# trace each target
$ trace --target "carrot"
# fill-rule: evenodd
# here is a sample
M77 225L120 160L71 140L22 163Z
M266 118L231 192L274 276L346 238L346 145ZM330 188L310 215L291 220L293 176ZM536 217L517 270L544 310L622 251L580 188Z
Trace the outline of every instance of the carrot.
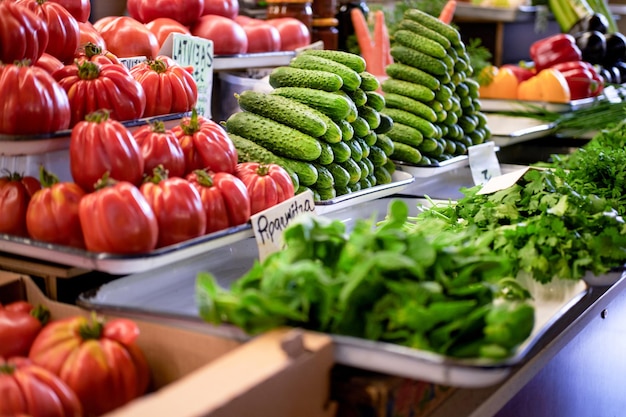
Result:
M375 13L374 40L375 47L379 54L379 59L382 64L382 73L377 75L386 75L385 67L393 62L390 52L390 42L387 25L386 27L384 12L378 9Z
M451 23L453 19L456 7L456 0L447 0L447 1L440 13L438 19L443 22L447 24Z
M351 11L351 18L359 47L361 52L361 56L366 60L366 70L374 75L384 75L383 63L380 61L376 46L372 40L367 22L363 13L360 8L353 8Z

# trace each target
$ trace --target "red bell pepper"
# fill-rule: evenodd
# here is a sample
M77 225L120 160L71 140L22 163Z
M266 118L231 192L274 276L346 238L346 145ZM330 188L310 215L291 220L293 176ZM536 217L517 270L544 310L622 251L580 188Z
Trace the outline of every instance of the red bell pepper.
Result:
M573 100L597 96L602 91L604 84L603 80L594 67L590 63L583 61L570 61L556 64L551 67L559 70L565 77L570 88L571 98Z
M572 61L580 61L583 57L580 49L576 44L575 38L571 34L560 33L534 42L530 47L530 56L534 63L535 67L537 73L544 69L552 66L558 63Z
M505 68L509 68L520 82L524 81L530 78L536 74L529 68L524 67L520 65L510 64L505 64L500 67L500 69Z

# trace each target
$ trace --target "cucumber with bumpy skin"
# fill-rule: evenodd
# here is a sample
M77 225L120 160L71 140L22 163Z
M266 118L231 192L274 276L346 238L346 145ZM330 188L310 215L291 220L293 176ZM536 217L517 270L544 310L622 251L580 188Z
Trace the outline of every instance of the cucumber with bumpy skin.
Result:
M360 88L367 92L368 91L377 91L380 86L380 82L376 76L366 71L359 73L361 77L361 83Z
M326 142L320 141L320 143L322 150L320 157L314 162L316 162L322 165L327 165L333 162L334 160L334 152L333 152L331 144L330 144Z
M371 107L375 110L380 112L385 106L385 101L384 97L380 93L373 91L369 91L365 93L367 98L365 105L366 104Z
M345 96L332 92L327 92L310 88L296 87L281 87L273 90L270 94L273 94L290 98L307 105L325 114L335 121L345 119L352 110L351 107L352 105Z
M335 188L340 187L346 187L350 180L350 175L347 170L337 163L332 163L327 166L329 172L333 175L335 186Z
M251 140L280 156L307 161L315 161L321 154L321 146L319 140L300 131L268 118L245 111L235 113L228 118L225 125L227 132L241 136Z
M435 124L421 117L404 110L389 108L387 108L383 111L394 120L394 124L397 123L405 124L418 130L422 133L424 137L438 138L441 137L441 132Z
M310 107L292 99L276 95L250 90L246 90L236 96L240 107L244 110L269 118L277 122L284 124L314 137L322 136L326 132L328 128L324 120L314 113Z
M407 19L402 19L399 24L400 28L408 30L421 35L438 43L446 49L450 48L452 44L449 39L441 34L437 31L431 29L413 20Z
M424 71L405 64L397 63L392 63L386 67L386 71L389 77L399 80L407 81L416 84L422 85L434 91L440 87L441 83L438 78Z
M365 105L358 107L358 112L360 117L366 120L370 129L375 129L379 126L381 121L380 117L380 113L369 106Z
M273 88L284 87L301 87L312 88L331 92L339 90L343 85L343 79L338 75L327 71L302 69L288 66L282 66L273 69L269 76L269 83Z
M334 60L317 56L301 54L291 60L289 64L290 66L303 69L320 70L334 73L340 76L343 81L342 89L349 91L355 91L361 84L361 77L358 72L345 65Z
M315 163L313 164L318 171L318 179L315 185L314 185L316 189L323 188L332 188L335 184L334 179L330 171L326 167L326 166Z
M390 52L395 61L417 68L430 74L436 76L442 76L448 73L448 68L443 61L425 54L419 51L400 45L396 45L391 48Z
M410 126L400 123L396 122L391 130L385 134L393 141L403 143L416 147L420 145L424 139L423 134L418 130Z
M334 161L340 163L345 161L351 157L351 149L347 142L343 141L335 144L331 144L331 148L333 149Z
M412 8L406 10L403 16L405 19L409 19L418 23L442 35L448 39L452 45L459 45L461 42L461 38L458 30L457 30L450 25L441 21L436 17L416 8Z
M431 122L437 122L438 118L436 112L430 107L424 103L403 95L392 93L387 93L385 97L386 99L386 104L388 108L394 108L408 111Z
M335 50L324 50L308 49L301 52L302 55L314 55L333 60L347 66L358 73L365 71L366 67L366 62L364 58L359 55L343 51Z
M422 155L419 150L409 145L402 143L396 142L398 143L394 143L394 151L391 157L394 160L411 163L412 164L419 164L422 158Z
M390 155L393 151L393 142L390 137L386 134L377 134L377 140L374 145L380 148L384 151L386 155Z
M402 29L394 32L394 40L400 44L410 48L414 49L438 59L442 59L448 55L446 49L439 43L419 34L406 30Z
M435 99L435 92L431 89L425 86L406 81L388 78L381 85L383 93L392 93L401 95L412 98L412 99L423 102L428 102Z

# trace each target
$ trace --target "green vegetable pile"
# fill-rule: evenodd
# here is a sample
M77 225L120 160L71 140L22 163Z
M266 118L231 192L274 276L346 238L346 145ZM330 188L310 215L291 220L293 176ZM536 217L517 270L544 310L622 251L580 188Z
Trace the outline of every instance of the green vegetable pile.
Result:
M529 294L516 280L511 278L514 264L503 254L494 253L493 248L497 234L493 232L480 232L474 226L452 231L443 220L417 221L408 217L408 206L400 200L392 200L386 219L377 225L373 219L360 219L348 235L342 222L321 217L304 217L286 230L284 235L285 249L257 262L247 274L235 282L229 290L221 288L209 272L198 274L197 293L201 318L214 324L231 323L252 334L283 325L394 343L455 357L472 357L501 358L510 356L514 349L530 335L534 324L534 307L528 302Z

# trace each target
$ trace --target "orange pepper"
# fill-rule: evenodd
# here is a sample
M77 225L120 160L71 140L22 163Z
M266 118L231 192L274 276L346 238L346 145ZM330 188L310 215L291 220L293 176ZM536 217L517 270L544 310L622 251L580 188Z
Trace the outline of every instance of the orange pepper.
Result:
M479 95L484 98L501 99L517 99L517 90L519 82L517 77L513 71L509 68L503 67L498 68L494 66L484 68L486 72L489 71L489 75L492 77L492 81L487 85L479 87Z
M525 100L540 101L558 103L568 103L571 98L570 90L565 77L560 71L550 68L541 70L538 74L519 84L517 91L517 98L520 100Z

